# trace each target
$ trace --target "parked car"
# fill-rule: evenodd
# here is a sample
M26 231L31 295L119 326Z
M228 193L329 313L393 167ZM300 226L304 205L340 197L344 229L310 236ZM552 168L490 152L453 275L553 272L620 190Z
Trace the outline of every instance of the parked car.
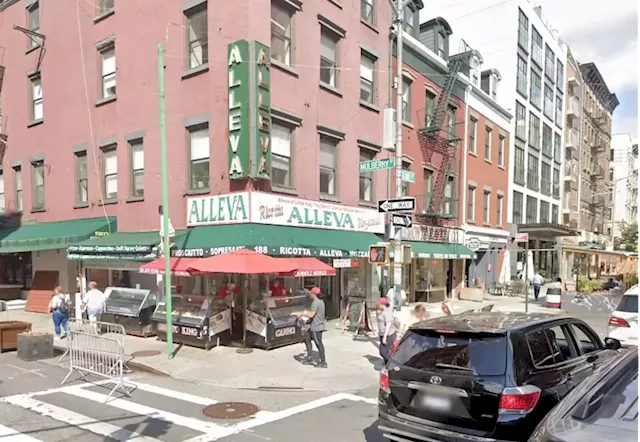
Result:
M567 395L546 417L538 426L529 442L565 442L578 440L582 442L598 442L607 440L619 442L637 442L638 436L638 347L632 347L601 367L589 378Z
M544 416L570 391L593 373L596 368L616 356L620 343L612 338L607 347L592 329L580 319L558 315L493 312L477 312L431 319L413 325L403 337L387 366L381 371L379 397L379 427L385 438L396 441L526 441Z
M638 285L635 285L623 294L619 304L609 320L608 335L613 338L617 339L624 345L638 345Z

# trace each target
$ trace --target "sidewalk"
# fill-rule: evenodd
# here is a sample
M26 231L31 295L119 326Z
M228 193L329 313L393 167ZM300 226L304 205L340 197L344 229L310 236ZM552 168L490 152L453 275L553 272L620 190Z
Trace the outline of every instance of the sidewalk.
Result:
M342 333L339 321L330 321L324 340L327 353L328 369L320 369L300 364L295 358L304 352L304 344L298 344L267 351L256 349L250 354L238 354L233 347L218 347L208 351L192 347L174 345L174 350L178 349L176 356L170 361L167 356L167 344L154 338L125 337L126 354L133 355L140 351L156 351L160 354L146 357L134 357L131 366L146 371L162 373L178 379L183 379L220 387L243 389L265 389L354 392L377 384L381 360L378 355L377 338L373 332L369 338L361 336L356 339L349 333ZM524 299L514 298L491 297L482 302L452 300L450 304L453 314L494 304L493 311L524 311ZM14 320L32 323L33 331L51 332L52 326L50 315L17 311L0 312L0 321ZM563 310L553 310L542 307L538 304L530 304L529 312L563 314ZM440 304L427 305L431 319L443 315ZM64 348L64 341L56 340L53 345ZM408 314L410 308L404 308L403 313ZM58 364L57 358L50 363Z

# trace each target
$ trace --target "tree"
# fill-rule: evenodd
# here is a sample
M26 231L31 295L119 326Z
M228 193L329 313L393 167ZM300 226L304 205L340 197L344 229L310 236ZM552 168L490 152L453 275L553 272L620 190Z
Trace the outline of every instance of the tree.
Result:
M614 248L617 250L622 250L632 252L637 252L638 248L638 225L637 221L630 223L624 223L621 229L620 235L614 239Z

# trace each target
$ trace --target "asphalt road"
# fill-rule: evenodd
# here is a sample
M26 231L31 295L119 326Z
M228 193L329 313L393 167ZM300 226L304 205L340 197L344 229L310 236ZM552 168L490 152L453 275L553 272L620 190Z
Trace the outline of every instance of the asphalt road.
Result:
M216 389L183 381L134 373L129 379L132 390L129 398L117 392L105 404L111 385L97 385L81 381L74 381L60 385L68 370L46 363L20 361L12 354L1 354L0 359L0 442L108 442L134 440L138 442L204 442L218 440L227 442L260 441L286 442L291 441L324 442L328 440L379 442L384 441L376 428L377 410L375 399L377 391L376 385L356 395L313 392ZM205 416L202 411L206 406L226 402L240 402L254 404L260 410L253 417L241 419L213 419ZM240 410L242 406L234 403L221 408Z

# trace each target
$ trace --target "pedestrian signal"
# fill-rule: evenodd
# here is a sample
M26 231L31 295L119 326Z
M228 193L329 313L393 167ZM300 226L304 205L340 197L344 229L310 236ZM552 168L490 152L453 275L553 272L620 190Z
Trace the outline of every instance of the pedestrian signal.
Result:
M387 245L373 245L369 247L369 263L374 264L388 264L389 260L389 253Z

